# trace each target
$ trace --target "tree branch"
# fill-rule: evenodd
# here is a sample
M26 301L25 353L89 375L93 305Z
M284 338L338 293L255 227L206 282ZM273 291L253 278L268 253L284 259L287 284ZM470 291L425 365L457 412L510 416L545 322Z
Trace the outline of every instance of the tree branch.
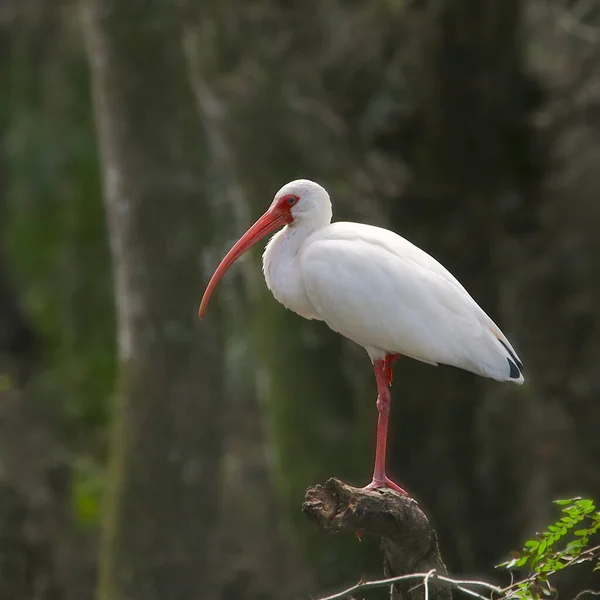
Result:
M329 479L326 483L307 490L303 510L310 519L316 522L321 530L327 533L358 532L379 537L384 555L384 574L391 580L363 583L328 599L341 598L361 588L392 585L391 600L424 600L427 591L428 600L451 600L451 586L446 579L447 571L441 557L436 533L414 499L401 496L389 489L369 490L355 488L335 479ZM427 585L413 586L414 578L426 579Z
M467 594L482 600L490 600L489 597L474 591L469 587L484 587L493 592L501 593L502 589L485 581L471 580L458 580L443 576L437 575L433 569L427 573L416 573L383 579L379 580L365 581L360 582L342 591L326 597L319 598L318 600L341 600L349 596L354 592L390 586L403 581L418 579L422 579L425 593L425 600L429 600L429 581L433 579L444 583ZM418 587L413 587L408 591L415 591Z

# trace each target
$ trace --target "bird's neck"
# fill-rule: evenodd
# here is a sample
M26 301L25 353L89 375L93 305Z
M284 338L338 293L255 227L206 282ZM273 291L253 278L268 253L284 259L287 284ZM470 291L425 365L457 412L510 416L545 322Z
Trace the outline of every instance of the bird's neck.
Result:
M300 267L298 262L301 248L311 234L320 229L294 223L285 227L271 238L266 247L263 256L263 271L267 285L276 299L288 308L308 319L317 318L304 289Z
M263 254L263 269L266 277L269 270L274 267L278 269L282 268L286 269L292 267L292 263L296 258L302 246L309 237L315 232L330 224L330 218L326 222L322 223L308 222L293 222L285 227L271 238L268 243Z

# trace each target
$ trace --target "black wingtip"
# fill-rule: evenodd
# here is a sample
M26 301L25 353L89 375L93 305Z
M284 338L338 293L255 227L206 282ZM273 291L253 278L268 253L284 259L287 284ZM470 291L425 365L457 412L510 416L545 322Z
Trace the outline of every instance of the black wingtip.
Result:
M509 358L507 358L508 364L509 362L510 373L509 377L512 379L518 379L522 376L520 370L515 363Z
M523 363L519 360L515 354L502 340L498 338L498 339L513 360L520 372L521 371L523 370ZM511 378L512 376L512 368L511 370Z

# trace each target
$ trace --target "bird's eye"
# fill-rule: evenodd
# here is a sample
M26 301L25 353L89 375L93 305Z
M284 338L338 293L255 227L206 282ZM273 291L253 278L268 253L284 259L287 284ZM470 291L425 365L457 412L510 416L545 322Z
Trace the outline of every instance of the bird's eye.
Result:
M294 205L298 202L299 198L300 197L293 195L291 195L287 197L287 203L289 206L293 206Z

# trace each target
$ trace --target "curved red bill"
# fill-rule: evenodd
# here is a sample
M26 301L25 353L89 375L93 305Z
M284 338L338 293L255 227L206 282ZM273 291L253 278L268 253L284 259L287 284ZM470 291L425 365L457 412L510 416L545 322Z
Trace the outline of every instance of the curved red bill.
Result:
M210 298L220 279L232 264L245 252L259 241L270 233L289 223L291 219L289 212L283 212L275 207L268 210L257 220L230 250L219 265L212 276L208 284L201 301L198 313L200 318L203 318Z

